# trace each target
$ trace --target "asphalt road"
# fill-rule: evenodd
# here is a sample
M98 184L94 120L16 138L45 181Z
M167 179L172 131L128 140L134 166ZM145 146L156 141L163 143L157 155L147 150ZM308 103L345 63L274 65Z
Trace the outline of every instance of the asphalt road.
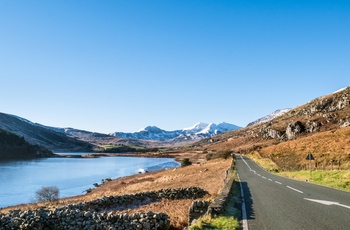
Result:
M260 167L248 158L237 155L236 160L237 171L241 181L241 185L244 195L246 215L243 219L243 223L247 223L249 230L260 230L264 229L275 230L296 230L300 229L315 230L350 230L350 193L313 184L306 182L297 181L278 176L267 172Z

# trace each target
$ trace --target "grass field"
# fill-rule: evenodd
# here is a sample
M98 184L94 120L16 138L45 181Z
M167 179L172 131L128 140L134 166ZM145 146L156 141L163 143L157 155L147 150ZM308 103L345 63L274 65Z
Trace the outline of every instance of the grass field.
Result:
M350 170L313 170L312 173L311 182L317 184L343 190L350 192ZM254 151L247 155L249 157L267 171L269 171L285 177L303 181L310 181L310 170L292 171L281 171L275 163L270 159L261 157L258 152Z
M330 187L342 190L349 191L350 193L350 171L348 170L335 170L333 171L312 171L312 175L311 180L310 182ZM282 172L278 173L279 175L299 180L305 181L309 180L310 176L310 171L306 170L302 170L304 171L288 172Z

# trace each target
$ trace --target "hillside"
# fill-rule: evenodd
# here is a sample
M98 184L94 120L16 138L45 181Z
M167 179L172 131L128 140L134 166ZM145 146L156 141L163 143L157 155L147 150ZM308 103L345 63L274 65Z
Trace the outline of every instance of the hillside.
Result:
M92 145L88 143L55 131L46 128L41 125L31 122L22 118L17 117L9 114L0 113L0 129L2 129L15 134L19 136L23 136L25 140L31 144L43 146L48 149L55 152L59 152L86 151L91 151Z
M349 169L350 151L350 87L346 88L331 94L317 98L305 104L295 108L274 119L267 122L246 127L239 130L229 132L202 141L191 146L200 149L210 151L215 151L230 150L244 154L255 151L255 153L267 158L271 159L283 170L295 170L303 168L307 163L305 159L307 153L311 152L315 157L315 166L328 168L336 164L338 168Z
M17 159L27 159L45 157L51 157L55 155L50 151L42 147L36 145L32 145L25 141L24 138L8 132L4 130L0 129L0 160Z

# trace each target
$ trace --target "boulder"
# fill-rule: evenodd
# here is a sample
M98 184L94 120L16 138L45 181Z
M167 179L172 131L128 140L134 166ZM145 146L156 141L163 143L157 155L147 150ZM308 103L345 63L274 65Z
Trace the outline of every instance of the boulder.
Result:
M305 131L305 127L302 122L298 121L296 121L296 122L288 124L286 131L286 136L288 140L290 140L295 139L297 135L303 133Z

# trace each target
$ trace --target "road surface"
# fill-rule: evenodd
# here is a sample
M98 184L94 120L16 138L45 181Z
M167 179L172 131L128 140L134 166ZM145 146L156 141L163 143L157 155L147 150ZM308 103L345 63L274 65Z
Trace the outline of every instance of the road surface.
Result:
M243 225L246 224L249 230L261 230L265 229L274 230L296 230L301 229L314 230L350 230L350 193L313 184L306 182L292 180L269 173L264 170L247 157L236 155L236 162L237 171L241 181L241 187L243 191L246 211L246 216L243 216Z

